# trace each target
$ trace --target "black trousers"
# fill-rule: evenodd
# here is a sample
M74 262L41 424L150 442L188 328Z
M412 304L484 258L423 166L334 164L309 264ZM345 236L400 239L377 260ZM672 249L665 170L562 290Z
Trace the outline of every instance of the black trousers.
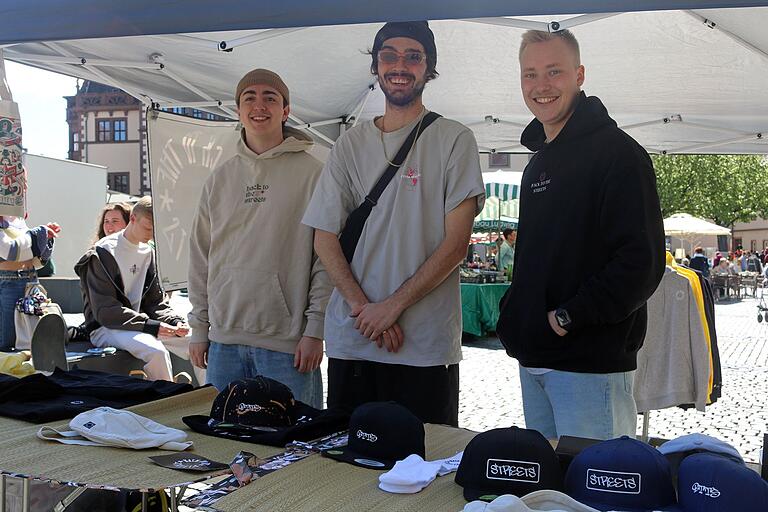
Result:
M364 361L345 360L329 358L328 375L328 407L344 407L351 410L364 403L374 401L394 401L406 407L424 422L458 426L459 364L427 367L420 367Z

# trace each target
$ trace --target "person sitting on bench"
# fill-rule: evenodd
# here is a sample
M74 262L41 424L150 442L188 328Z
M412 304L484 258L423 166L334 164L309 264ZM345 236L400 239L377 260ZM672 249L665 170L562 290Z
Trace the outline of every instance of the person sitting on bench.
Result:
M129 222L126 229L100 239L78 262L74 268L79 277L83 296L86 328L92 343L97 347L111 346L125 350L135 357L145 362L144 371L149 379L173 381L170 353L159 338L185 337L190 330L182 317L176 314L165 300L156 270L152 247L147 243L153 236L152 200L146 195L136 203L131 212Z

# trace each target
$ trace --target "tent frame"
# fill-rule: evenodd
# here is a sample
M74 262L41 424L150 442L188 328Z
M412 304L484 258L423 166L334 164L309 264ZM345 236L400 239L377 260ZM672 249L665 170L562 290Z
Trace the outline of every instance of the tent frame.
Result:
M171 69L165 62L161 52L152 53L147 62L129 61L111 61L74 54L54 42L42 43L58 55L36 55L15 51L12 44L4 50L7 59L30 65L49 63L65 64L86 69L106 84L120 88L150 107L160 108L189 107L234 119L238 118L232 99L214 98ZM114 78L105 69L110 68L132 68L158 71L188 91L201 98L201 101L179 101L172 98L150 98ZM692 127L722 132L729 136L709 142L686 145L664 150L658 148L646 147L649 152L663 155L689 153L735 143L762 140L763 132L747 132L736 129L685 121L680 114L672 114L667 117L620 126L625 130L660 124L681 123ZM526 20L512 17L472 18L459 21L524 29L531 29L553 32L587 24L622 14L615 12L578 15L558 21L547 22ZM345 116L313 122L308 122L292 114L288 115L295 128L308 131L325 144L331 147L336 141L316 128L324 126L336 126L341 132L358 123L360 116L376 86L375 82L361 92L361 99L351 113ZM277 37L288 36L307 27L264 29L248 35L229 40L222 40L215 44L217 51L233 52L240 47ZM682 11L700 21L713 30L717 30L747 49L768 60L768 54L712 21L690 10ZM509 152L528 152L519 142L505 145L503 141L495 143L478 141L479 150L486 153ZM470 128L485 125L511 126L524 129L524 124L503 119L492 114L485 114L479 121L467 123Z

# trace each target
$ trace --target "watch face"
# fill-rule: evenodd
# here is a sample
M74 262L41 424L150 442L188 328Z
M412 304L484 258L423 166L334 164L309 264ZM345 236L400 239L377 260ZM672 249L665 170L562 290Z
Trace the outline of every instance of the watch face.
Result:
M557 322L559 326L564 328L568 326L571 322L570 316L566 310L561 309L556 311L555 315Z

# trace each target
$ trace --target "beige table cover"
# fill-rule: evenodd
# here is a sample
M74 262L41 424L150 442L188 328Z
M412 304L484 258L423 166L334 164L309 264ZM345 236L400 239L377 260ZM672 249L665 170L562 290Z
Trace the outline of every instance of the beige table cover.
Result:
M7 474L32 477L94 488L115 488L145 490L154 490L182 485L206 479L216 473L190 473L161 467L151 462L149 456L177 453L159 449L137 450L117 448L68 445L42 440L35 437L40 425L0 417L0 472ZM189 439L194 442L194 448L189 452L228 464L240 450L248 451L260 457L267 457L284 451L283 449L203 435L190 430L181 420L183 416L195 414L208 414L213 400L217 394L214 388L208 387L180 395L132 407L129 410L165 425L186 431ZM69 430L68 421L49 425L60 430Z
M455 473L440 477L418 494L406 495L386 493L378 488L378 476L384 472L355 466L317 455L313 456L261 478L223 498L213 506L220 511L319 512L369 511L374 512L428 512L432 511L449 512L460 511L466 503L462 494L463 489L454 482ZM448 457L463 449L477 433L466 430L427 424L427 460Z

